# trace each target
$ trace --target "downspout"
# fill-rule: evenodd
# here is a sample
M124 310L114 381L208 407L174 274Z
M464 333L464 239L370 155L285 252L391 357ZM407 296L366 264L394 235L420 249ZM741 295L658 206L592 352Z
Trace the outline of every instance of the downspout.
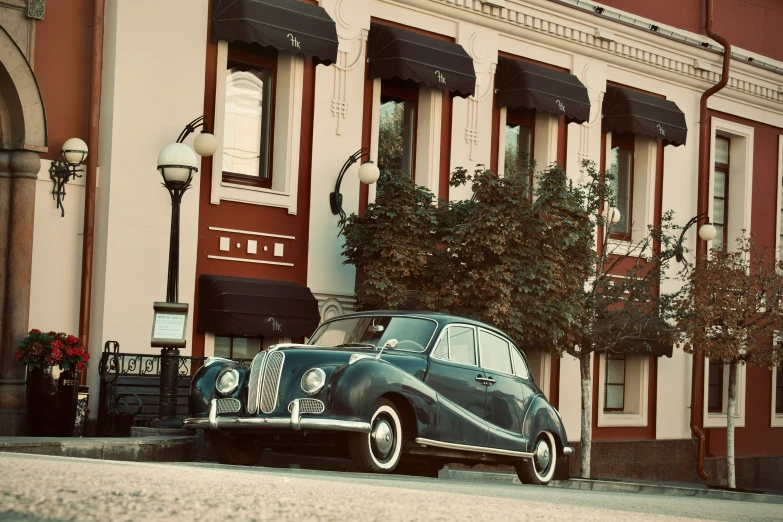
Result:
M105 0L93 0L93 16L91 62L89 110L88 145L89 154L87 158L87 165L85 181L85 190L81 287L79 327L79 336L85 347L89 350L90 338L89 340L93 265L95 213L96 204L97 172L99 153L99 128L101 97L101 88L103 45L103 28ZM82 384L86 383L86 374L82 374Z
M703 93L700 102L700 120L697 213L704 216L698 222L699 227L706 222L709 211L710 188L709 183L710 127L707 115L707 101L709 97L721 90L727 85L729 78L731 55L731 46L727 40L713 31L713 13L714 9L713 0L706 0L706 34L724 47L722 75L720 82ZM705 480L709 478L704 469L704 462L706 450L705 434L702 428L703 413L704 367L704 358L698 345L693 355L692 374L691 424L692 433L698 439L697 470L699 476ZM697 259L707 254L707 246L706 242L697 237Z

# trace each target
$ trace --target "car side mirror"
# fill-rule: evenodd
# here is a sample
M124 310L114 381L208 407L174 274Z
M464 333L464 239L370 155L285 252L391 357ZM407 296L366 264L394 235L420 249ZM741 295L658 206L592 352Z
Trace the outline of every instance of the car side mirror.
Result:
M397 347L398 341L397 339L388 339L384 345L381 349L376 357L376 359L380 359L384 349L393 349Z

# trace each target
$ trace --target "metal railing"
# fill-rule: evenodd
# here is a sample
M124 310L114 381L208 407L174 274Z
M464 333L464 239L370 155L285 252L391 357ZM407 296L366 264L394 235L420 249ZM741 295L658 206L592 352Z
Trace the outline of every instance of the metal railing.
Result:
M129 436L131 426L147 426L157 415L143 414L143 399L137 392L140 385L150 389L158 388L160 384L161 366L161 355L151 354L125 353L120 352L120 344L114 341L106 341L99 365L100 385L98 419L98 436ZM180 356L178 363L178 385L189 384L190 378L205 364L207 357ZM121 382L130 380L121 377L139 377L132 385ZM234 359L239 364L249 366L252 360Z

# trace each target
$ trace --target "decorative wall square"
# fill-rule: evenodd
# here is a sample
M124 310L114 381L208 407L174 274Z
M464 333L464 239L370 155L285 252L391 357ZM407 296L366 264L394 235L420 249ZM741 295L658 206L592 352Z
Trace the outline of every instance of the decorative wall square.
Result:
M230 238L226 237L220 237L220 243L219 247L220 251L226 252L230 251Z
M280 243L275 243L274 248L274 256L277 257L283 257L284 255L284 244Z
M247 253L250 254L257 254L257 241L255 240L248 240L247 247Z

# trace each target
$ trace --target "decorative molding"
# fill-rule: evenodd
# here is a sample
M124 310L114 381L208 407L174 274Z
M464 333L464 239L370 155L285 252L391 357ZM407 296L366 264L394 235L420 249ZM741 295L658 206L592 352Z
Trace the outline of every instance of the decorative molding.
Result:
M259 264L272 265L282 266L293 267L294 263L277 262L258 260L220 256L208 255L207 258L209 259L240 262Z
M27 0L27 12L26 16L33 19L40 20L44 20L45 10L45 0Z
M709 63L718 62L720 55L655 35L648 35L634 28L625 33L624 28L571 8L548 2L530 0L523 6L506 0L504 8L492 7L477 1L467 0L399 0L405 4L422 8L456 19L494 29L513 36L556 46L560 49L585 55L598 56L609 62L661 77L667 77L700 89L709 84L716 84L720 79L720 73L697 68L693 58L698 57ZM733 63L728 89L744 95L762 106L783 112L783 92L779 90L782 79L779 74L739 63ZM595 31L598 26L617 31L617 41L611 42L595 37ZM775 103L758 103L762 100Z
M350 107L350 103L347 99L347 82L348 72L352 71L358 64L363 62L366 47L365 43L369 32L363 29L357 37L352 40L346 41L341 40L341 44L344 43L348 50L338 52L338 59L334 67L333 93L331 101L331 112L336 121L335 135L342 136L341 125L342 121L348 117ZM349 58L349 51L355 47L358 49L356 56L352 62L348 64ZM353 45L357 40L361 44L356 46ZM342 0L340 0L338 6L342 5Z
M353 296L349 296L338 294L313 292L314 297L318 300L319 311L322 321L325 321L355 311L356 300Z
M282 235L266 233L233 229L224 228L218 227L209 227L209 230L213 231L233 233L250 235L282 239L294 240L297 239L293 236Z

